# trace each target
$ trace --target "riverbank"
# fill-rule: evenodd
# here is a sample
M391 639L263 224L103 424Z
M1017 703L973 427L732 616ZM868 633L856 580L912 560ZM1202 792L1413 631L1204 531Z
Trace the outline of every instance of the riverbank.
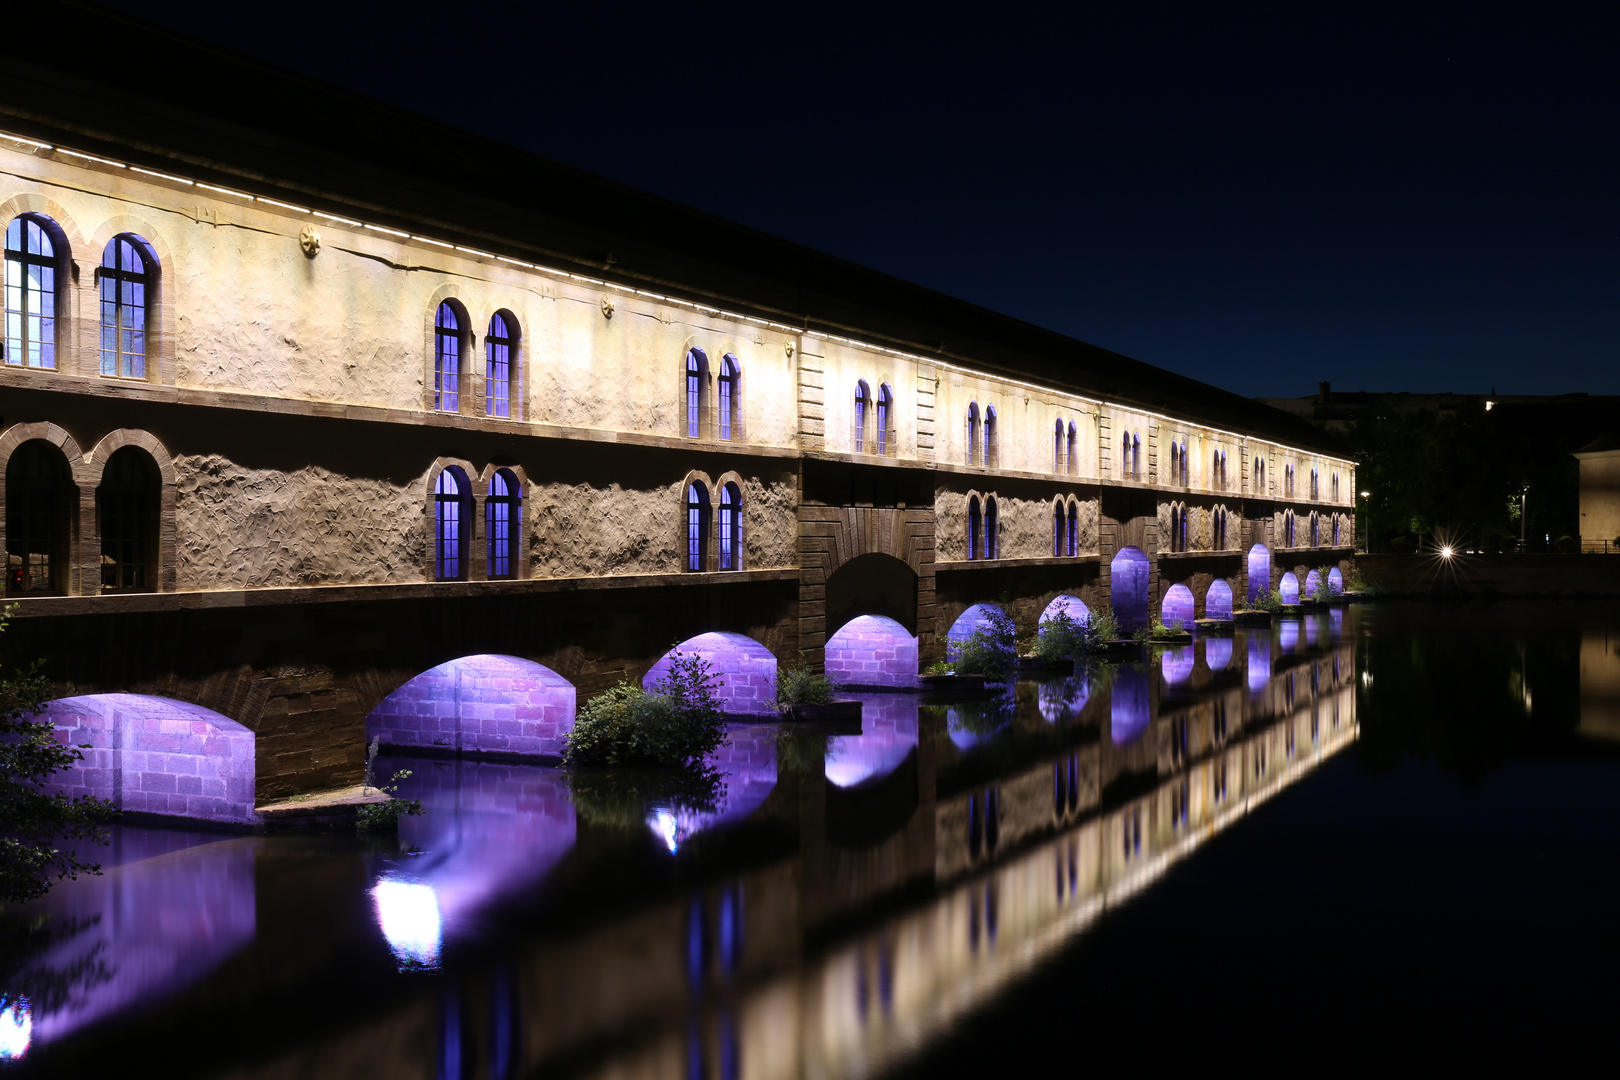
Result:
M1448 559L1432 554L1363 554L1356 557L1356 564L1384 596L1469 595L1479 597L1620 597L1620 556L1568 554L1498 555L1457 555Z

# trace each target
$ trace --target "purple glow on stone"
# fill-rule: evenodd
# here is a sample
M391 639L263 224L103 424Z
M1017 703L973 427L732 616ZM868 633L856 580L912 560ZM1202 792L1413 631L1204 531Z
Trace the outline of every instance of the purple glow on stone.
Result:
M1298 649L1300 634L1300 621L1296 619L1285 619L1280 622L1278 630L1279 643L1283 652L1292 652Z
M42 715L56 725L58 739L75 746L87 744L91 747L47 792L109 799L121 810L234 824L255 823L255 734L233 720L198 705L164 698L132 694L102 694L62 698L48 703Z
M1316 646L1319 636L1319 625L1320 619L1313 617L1305 620L1304 627L1305 639L1307 646Z
M1206 595L1206 619L1231 620L1233 611L1233 593L1230 585L1225 579L1215 579L1208 588Z
M1304 588L1304 595L1309 598L1315 596L1317 592L1322 586L1322 577L1318 570L1313 569L1308 572Z
M730 724L726 741L709 760L722 776L722 793L713 811L696 812L682 807L653 807L647 818L647 824L673 854L689 838L701 831L737 822L749 816L763 804L777 783L776 742L777 727L771 725Z
M1342 635L1344 613L1341 609L1335 608L1329 611L1329 620L1333 637L1338 638Z
M1146 625L1148 620L1149 586L1151 562L1139 548L1128 546L1121 549L1110 564L1111 604L1122 631L1133 631Z
M954 622L946 635L947 657L953 660L957 657L962 643L969 639L975 631L990 624L989 616L991 612L1000 610L997 605L985 603L971 605Z
M1283 574L1279 583L1278 588L1283 604L1288 605L1299 604L1300 592L1299 582L1295 574L1291 571Z
M709 662L720 682L716 694L725 713L736 715L776 715L775 704L777 659L765 646L743 634L728 632L710 632L698 635L678 645L655 664L643 679L643 688L650 691L668 675L672 655L676 653L696 653Z
M1187 682L1190 678L1195 666L1194 646L1188 645L1166 651L1161 658L1161 669L1164 680L1168 684L1174 686Z
M1247 558L1248 584L1248 600L1252 604L1261 596L1270 590L1271 558L1269 550L1264 545L1256 544L1251 548Z
M1327 577L1329 592L1333 595L1341 595L1343 592L1343 576L1341 571L1337 566L1330 569Z
M1090 613L1086 604L1077 597L1066 594L1060 594L1053 599L1042 612L1038 624L1043 624L1060 613L1066 614L1077 623L1089 622ZM1044 634L1044 626L1040 626L1038 632Z
M480 654L461 658L433 668L409 681L378 705L367 718L367 740L379 737L385 745L525 756L560 755L575 718L576 694L573 684L543 665L514 656Z
M1043 717L1051 724L1078 719L1089 699L1090 686L1087 680L1079 676L1037 684L1038 707Z
M1206 664L1211 671L1223 670L1230 664L1233 651L1233 641L1228 638L1209 638L1204 641Z
M1259 693L1265 690L1271 679L1271 643L1268 635L1254 635L1249 638L1247 648L1247 683L1251 693Z
M863 615L851 620L829 638L825 647L824 673L837 685L908 688L917 686L918 656L917 639L895 620L883 616Z
M1135 739L1145 732L1151 722L1151 698L1148 674L1134 666L1121 667L1111 689L1111 714L1110 735L1114 745L1122 745Z
M1191 630L1194 622L1195 601L1191 591L1185 584L1174 584L1167 590L1161 609L1161 620L1167 628Z
M913 695L862 694L862 734L855 736L836 736L829 739L824 768L826 778L841 789L886 776L901 764L918 744L919 723L917 701Z

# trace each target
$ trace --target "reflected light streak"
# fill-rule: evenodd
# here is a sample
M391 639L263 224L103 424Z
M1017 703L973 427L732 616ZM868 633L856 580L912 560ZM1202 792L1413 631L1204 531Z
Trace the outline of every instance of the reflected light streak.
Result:
M437 896L429 885L384 878L373 888L372 894L379 924L401 970L431 970L439 967L442 932L442 923Z
M0 1040L0 1061L13 1061L21 1059L26 1053L31 1041L33 1024L30 1004L26 997L19 997L9 1003L6 996L0 995Z
M679 824L675 815L667 809L658 809L648 818L647 823L660 838L672 854L677 852L680 838L679 833Z

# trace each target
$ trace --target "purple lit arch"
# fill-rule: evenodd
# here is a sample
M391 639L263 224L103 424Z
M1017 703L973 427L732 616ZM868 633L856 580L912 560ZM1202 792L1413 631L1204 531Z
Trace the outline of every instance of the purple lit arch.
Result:
M1151 571L1151 562L1142 550L1133 546L1128 546L1121 549L1111 562L1111 600L1113 609L1122 631L1133 631L1146 625L1149 617L1149 582Z
M573 684L543 665L514 656L479 654L444 663L410 680L379 704L367 718L367 739L380 738L384 745L404 749L428 749L462 754L537 757L559 756L575 718L576 694Z
M1263 545L1256 544L1250 548L1247 558L1248 586L1248 600L1251 605L1270 591L1271 557L1269 550Z
M1233 593L1230 585L1225 579L1216 579L1210 585L1206 593L1205 608L1205 618L1217 620L1230 620L1233 616Z
M1191 631L1194 621L1195 600L1191 591L1185 584L1174 584L1167 590L1161 608L1161 620L1165 626L1173 629L1178 628Z
M825 648L825 673L836 685L889 688L911 688L917 685L918 655L917 639L896 620L878 615L861 615L849 621L828 639Z
M651 668L643 679L643 687L650 691L668 675L674 654L697 654L709 663L718 683L716 694L725 713L741 715L775 715L776 658L766 647L743 634L728 632L709 632L688 639L667 653Z
M1294 605L1299 603L1300 595L1300 586L1297 576L1290 570L1284 573L1279 581L1278 588L1284 605Z

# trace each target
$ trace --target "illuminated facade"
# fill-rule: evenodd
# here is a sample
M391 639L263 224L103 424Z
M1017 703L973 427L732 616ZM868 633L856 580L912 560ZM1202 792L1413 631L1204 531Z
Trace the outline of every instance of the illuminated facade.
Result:
M258 799L358 780L368 727L404 732L388 702L418 676L473 655L539 666L528 717L491 716L477 746L552 747L560 699L651 672L674 640L744 638L771 660L740 655L726 694L751 713L775 658L823 662L828 641L863 616L860 640L840 641L834 667L872 663L891 686L940 656L958 616L1000 596L1030 625L1057 596L1114 608L1128 629L1170 612L1182 619L1351 557L1354 470L1307 424L1217 390L445 129L390 115L395 136L438 139L447 158L481 162L479 181L415 172L369 134L381 107L259 69L251 74L290 106L244 127L229 98L179 101L165 82L109 97L89 73L25 63L0 94L0 221L6 222L6 323L0 406L8 596L21 604L15 646L49 657L66 694L131 692L201 705L255 733ZM173 66L239 86L247 72L111 16L85 32L174 57ZM343 118L305 132L297 114Z

